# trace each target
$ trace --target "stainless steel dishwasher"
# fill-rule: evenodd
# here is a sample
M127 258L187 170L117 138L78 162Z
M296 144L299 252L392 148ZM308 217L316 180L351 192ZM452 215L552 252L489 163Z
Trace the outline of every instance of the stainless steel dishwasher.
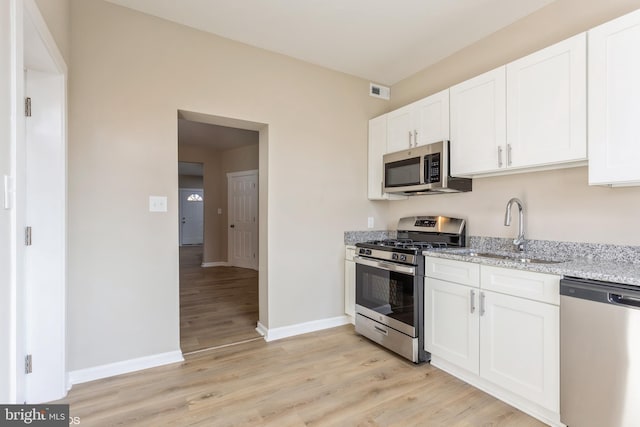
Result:
M569 427L640 427L640 307L640 287L620 284L566 277L560 281L560 344L561 360L560 405L561 421Z

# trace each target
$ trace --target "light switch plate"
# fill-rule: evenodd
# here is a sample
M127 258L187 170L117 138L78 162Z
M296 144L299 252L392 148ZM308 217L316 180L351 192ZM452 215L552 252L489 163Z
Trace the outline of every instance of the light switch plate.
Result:
M165 196L149 196L149 211L152 212L167 212L167 197Z
M374 227L374 217L368 217L367 223L367 227L371 229L372 228Z

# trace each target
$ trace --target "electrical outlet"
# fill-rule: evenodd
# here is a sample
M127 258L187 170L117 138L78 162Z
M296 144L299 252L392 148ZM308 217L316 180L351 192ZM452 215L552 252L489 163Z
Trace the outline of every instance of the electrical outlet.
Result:
M371 229L374 228L374 217L368 217L367 223L367 227Z

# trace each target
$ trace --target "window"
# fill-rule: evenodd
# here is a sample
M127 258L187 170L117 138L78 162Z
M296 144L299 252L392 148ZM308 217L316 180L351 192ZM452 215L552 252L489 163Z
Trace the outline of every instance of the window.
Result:
M202 202L203 200L203 199L201 195L196 193L192 193L187 197L187 201L192 202Z

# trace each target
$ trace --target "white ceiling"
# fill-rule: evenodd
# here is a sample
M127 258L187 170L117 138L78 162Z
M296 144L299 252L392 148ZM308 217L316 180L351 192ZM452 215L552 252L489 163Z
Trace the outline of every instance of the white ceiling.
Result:
M550 3L555 0L106 0L114 3L254 46L283 54L332 69L364 78L380 84L391 85L421 70Z

